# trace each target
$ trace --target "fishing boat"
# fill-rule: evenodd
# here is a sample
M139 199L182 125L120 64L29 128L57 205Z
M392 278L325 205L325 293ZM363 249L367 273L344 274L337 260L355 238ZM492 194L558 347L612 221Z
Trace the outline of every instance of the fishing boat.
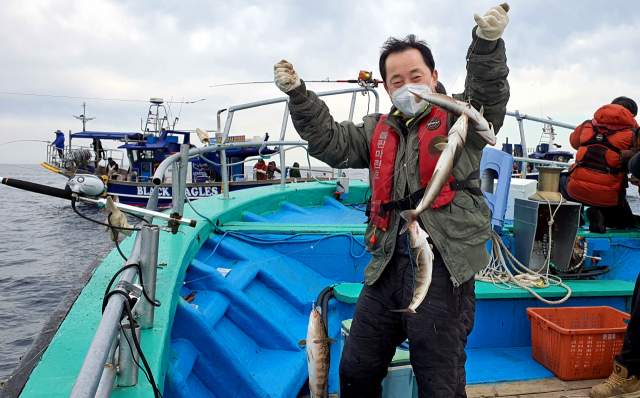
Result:
M223 193L191 203L177 197L170 214L156 212L163 175L169 167L185 168L186 159L203 153L229 151L251 144L227 142L228 129L218 145L181 151L164 159L150 179L153 189L146 209L121 208L147 218L138 231L118 245L126 260L115 250L89 268L61 303L2 391L2 397L149 397L161 394L165 397L309 397L306 350L297 343L306 336L309 312L315 302L321 309L332 343L328 394L338 396L338 364L364 278L364 269L371 257L365 248L366 217L362 204L367 201L369 182L346 179L303 183L288 182L235 191L228 190L230 173L222 172ZM559 258L566 235L572 248L576 236L583 236L580 270L564 279L563 285L524 289L509 288L498 282L476 282L476 320L466 348L467 389L469 397L504 396L526 393L547 397L565 396L569 390L581 394L598 380L562 381L535 360L527 309L606 306L628 312L639 265L640 229L593 234L569 221L562 225L562 211L576 217L576 206L538 202L536 221L547 205L556 216L554 249L549 235L546 249L561 273L570 274ZM483 171L496 178L498 190L486 185L495 178L483 178L483 190L493 211L492 224L496 233L488 248L495 254L499 248L530 265L536 257L530 249L526 262L521 256L522 248L542 240L525 225L538 223L515 219L511 225L504 220L514 157L488 147L483 156ZM383 385L385 398L418 396L408 352L399 346ZM303 141L274 141L284 165L285 148L306 145ZM229 108L231 119L234 111L280 102L286 103L286 97ZM593 261L610 272L580 276ZM586 341L575 350L599 352L606 348ZM353 93L354 98L361 88L322 93L318 96ZM173 179L173 190L181 191L187 179ZM98 204L105 199L79 196L77 200ZM567 296L567 287L572 294L560 304L548 303ZM617 342L621 336L608 336Z
M92 119L86 117L85 112L79 118L83 123L83 131L74 133L69 132L67 145L62 151L51 145L47 147L46 159L41 165L50 171L64 175L70 179L79 174L91 174L101 177L106 185L106 194L117 198L122 203L145 207L154 186L150 179L158 165L168 156L178 153L182 144L190 148L196 147L189 139L196 130L176 130L177 118L171 122L162 98L151 98L146 122L141 121L141 133L86 131L86 122ZM187 183L184 194L191 200L214 196L222 192L222 171L226 163L230 183L228 188L232 191L266 185L279 184L280 180L272 179L258 180L249 169L245 168L246 163L278 153L277 148L267 146L268 134L250 137L243 135L227 137L226 142L252 143L252 145L225 151L223 160L221 152L210 152L188 160L186 172ZM170 167L164 176L160 188L158 207L170 207L173 195L171 180L176 177ZM216 134L206 144L219 143L222 135L220 116L227 109L223 109L218 112L218 129L209 132ZM108 162L111 158L118 166L118 172L108 176ZM113 149L105 148L102 142L111 142L119 146ZM285 178L289 170L284 169L281 175ZM297 181L314 181L309 177ZM231 128L231 118L228 125L225 129Z

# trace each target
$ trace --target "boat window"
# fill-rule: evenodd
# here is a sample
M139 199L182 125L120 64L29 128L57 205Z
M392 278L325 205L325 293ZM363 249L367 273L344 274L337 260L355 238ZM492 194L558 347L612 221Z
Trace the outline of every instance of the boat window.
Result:
M138 158L138 151L134 150L132 150L131 153L131 162L134 163L138 163L139 159Z
M146 163L142 163L141 168L142 168L142 172L145 173L145 172L148 173L151 171L151 163L145 162Z
M154 155L152 150L147 150L145 151L140 151L140 153L139 155L141 160L152 160L154 159Z

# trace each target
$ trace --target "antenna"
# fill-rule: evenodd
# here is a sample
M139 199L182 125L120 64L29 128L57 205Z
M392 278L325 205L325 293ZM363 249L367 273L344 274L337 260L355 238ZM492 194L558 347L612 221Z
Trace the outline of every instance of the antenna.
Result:
M83 132L86 131L86 122L92 120L96 118L94 117L90 118L86 118L86 104L84 101L82 106L83 108L83 114L79 116L77 116L73 115L73 117L77 119L82 121L83 125Z

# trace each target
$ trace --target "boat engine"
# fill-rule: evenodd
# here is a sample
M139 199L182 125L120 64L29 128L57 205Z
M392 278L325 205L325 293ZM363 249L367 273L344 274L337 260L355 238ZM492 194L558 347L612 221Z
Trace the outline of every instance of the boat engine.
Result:
M77 174L67 182L68 185L72 192L80 195L87 196L99 196L106 192L106 186L101 178L92 174L75 173Z

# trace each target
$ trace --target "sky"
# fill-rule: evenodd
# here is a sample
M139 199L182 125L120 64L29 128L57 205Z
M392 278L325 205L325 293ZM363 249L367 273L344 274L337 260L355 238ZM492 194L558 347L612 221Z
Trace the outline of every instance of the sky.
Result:
M216 129L216 112L229 106L283 96L273 83L214 87L210 85L273 80L273 65L282 59L290 61L303 80L355 79L360 69L369 70L379 77L378 62L380 45L389 37L403 37L411 32L430 44L440 78L449 93L460 92L464 86L465 55L471 40L475 12L482 15L498 2L492 1L300 1L217 1L3 0L0 16L0 163L39 163L45 159L46 143L38 142L3 143L16 140L54 140L54 131L82 131L82 123L72 117L81 114L83 101L87 105L88 131L140 132L140 119L147 116L150 96L178 102L206 99L192 104L171 104L171 116L180 118L176 129ZM591 118L596 109L622 94L640 101L640 36L636 27L640 17L639 1L510 1L509 23L503 36L506 44L511 92L508 110L577 125ZM269 132L271 137L278 137L283 116L282 104L235 113L231 133L251 137ZM350 97L331 97L327 101L335 120L347 120ZM520 143L516 120L508 116L497 142ZM541 124L525 122L527 146L532 147L540 140ZM317 92L348 88L353 85L332 83L308 83L308 88ZM359 121L374 104L358 94L355 120ZM287 164L306 161L302 148L287 152ZM392 104L382 86L378 88L381 112L387 112ZM556 142L568 149L570 130L558 128ZM113 99L126 101L10 95L14 93ZM289 121L285 139L301 139ZM317 160L311 160L315 167L323 164ZM116 143L104 143L111 149Z

